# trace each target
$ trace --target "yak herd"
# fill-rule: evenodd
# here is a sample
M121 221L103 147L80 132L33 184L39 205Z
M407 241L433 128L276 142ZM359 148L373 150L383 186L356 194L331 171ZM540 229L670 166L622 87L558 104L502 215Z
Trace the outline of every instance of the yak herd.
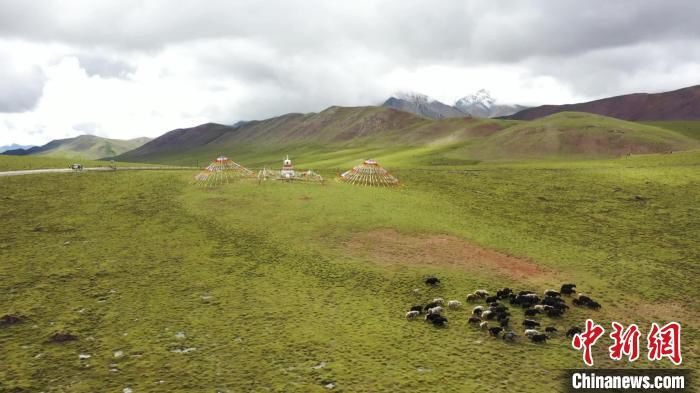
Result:
M541 296L534 292L525 290L516 292L509 288L502 288L492 295L487 291L480 289L466 295L465 302L470 303L486 303L477 305L473 308L467 320L469 324L486 332L493 337L500 337L505 341L513 343L519 336L513 331L510 308L519 308L523 310L524 317L521 325L524 330L522 334L535 343L544 343L559 330L553 325L543 327L538 317L545 316L553 320L562 317L569 308L564 299L565 296L573 297L572 304L578 307L584 307L596 310L600 309L601 305L589 297L581 294L576 297L576 284L567 283L562 285L559 291L552 289L545 290ZM436 298L426 304L415 304L406 313L406 319L410 321L418 319L420 315L425 315L423 320L437 327L446 327L449 320L443 315L446 308L453 310L458 310L462 308L462 303L457 300L449 300L446 304L443 298ZM440 280L436 277L429 277L424 281L427 286L439 286ZM573 326L566 331L566 337L572 337L581 331L580 327Z

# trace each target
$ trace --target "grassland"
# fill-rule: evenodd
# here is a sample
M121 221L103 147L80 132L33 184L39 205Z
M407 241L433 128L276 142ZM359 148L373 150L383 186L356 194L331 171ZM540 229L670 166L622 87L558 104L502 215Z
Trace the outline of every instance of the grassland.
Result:
M37 175L0 179L0 314L14 313L27 317L23 324L0 327L0 391L84 392L133 390L155 392L327 391L324 385L332 381L336 391L561 391L560 369L581 366L580 356L561 335L542 346L524 341L509 346L466 325L467 311L449 311L450 327L441 329L402 319L407 306L438 296L463 300L465 294L481 287L493 290L500 286L540 290L572 280L604 305L599 313L575 308L564 319L551 322L561 329L591 317L609 327L609 321L636 322L646 333L649 321L677 320L683 324L684 368L698 368L700 249L700 151L599 161L550 161L442 166L440 170L408 168L413 159L425 165L446 152L428 147L414 150L384 149L376 155L395 165L404 186L396 189L365 189L331 181L324 185L238 182L211 190L191 184L193 174L178 172L131 172ZM330 177L338 172L333 167L350 164L357 151L333 152L308 147L298 155ZM464 266L451 252L481 247L517 257L527 269L494 268L487 257ZM48 343L48 337L56 331L74 332L80 340L62 344ZM595 351L596 366L627 366L606 360L606 340ZM438 289L427 288L421 281L428 274L438 275L444 283ZM671 364L639 360L632 367L667 367ZM513 320L517 326L523 316L516 310ZM278 159L278 151L259 161Z
M90 167L105 167L111 165L111 161L85 160L71 158L51 157L38 155L34 156L8 156L0 155L0 171L28 170L41 169L67 168L74 163L81 163L85 168ZM115 164L117 168L131 166L141 167L156 166L163 166L156 164L119 162Z

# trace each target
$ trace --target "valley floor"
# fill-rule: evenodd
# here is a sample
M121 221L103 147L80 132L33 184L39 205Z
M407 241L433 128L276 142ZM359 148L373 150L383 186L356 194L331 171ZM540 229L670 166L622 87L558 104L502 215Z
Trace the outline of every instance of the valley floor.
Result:
M439 330L421 321L407 322L403 315L409 306L438 297L461 300L476 288L495 290L504 286L539 291L571 281L604 306L599 312L573 307L562 319L538 318L563 330L591 318L609 329L610 321L637 323L646 334L650 322L679 321L683 326L683 368L698 368L700 247L700 154L638 157L624 163L596 162L474 166L444 170L396 170L404 185L395 189L362 188L330 181L325 185L239 182L212 189L191 184L194 172L131 172L33 175L0 179L0 314L22 315L24 323L0 326L0 391L92 392L99 391L169 392L326 391L331 383L334 391L562 391L561 370L582 367L581 355L561 333L544 345L534 344L523 338L511 345L467 325L468 308L448 312L449 327ZM609 340L603 338L593 351L596 367L627 367L626 362L611 362L606 353ZM74 333L78 340L59 344L48 340L56 332ZM670 363L639 360L632 367L672 367ZM427 275L437 275L443 283L434 289L422 283ZM521 332L522 311L513 310L514 329Z

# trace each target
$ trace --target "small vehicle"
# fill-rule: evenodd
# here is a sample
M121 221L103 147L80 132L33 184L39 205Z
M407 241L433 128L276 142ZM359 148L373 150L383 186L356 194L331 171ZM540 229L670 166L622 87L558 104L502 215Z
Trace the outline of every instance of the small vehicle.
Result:
M83 165L78 163L73 163L75 164L72 164L68 167L74 171L82 171L83 169Z

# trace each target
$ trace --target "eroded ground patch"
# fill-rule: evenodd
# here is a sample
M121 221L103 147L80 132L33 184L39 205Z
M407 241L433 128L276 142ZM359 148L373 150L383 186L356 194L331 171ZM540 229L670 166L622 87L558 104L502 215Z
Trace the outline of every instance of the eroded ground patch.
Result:
M375 262L400 265L413 265L440 266L463 269L473 272L491 275L495 274L508 277L515 280L543 278L555 274L550 270L525 259L518 258L490 249L482 247L457 237L443 234L428 234L422 235L404 234L392 229L379 229L353 235L345 245L351 254L365 257Z

